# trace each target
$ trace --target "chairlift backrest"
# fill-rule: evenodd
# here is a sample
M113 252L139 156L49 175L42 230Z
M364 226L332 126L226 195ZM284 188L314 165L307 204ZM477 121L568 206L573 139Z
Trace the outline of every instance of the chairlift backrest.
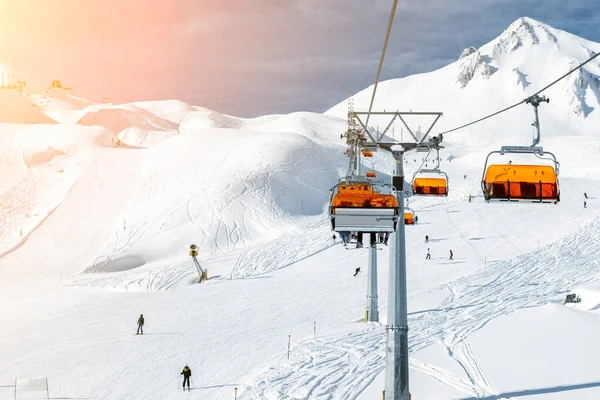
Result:
M556 203L561 200L557 176L558 172L558 163L552 153L546 152L540 147L528 147L517 146L511 147L505 146L499 151L490 152L487 158L481 185L485 200L543 202L552 202ZM515 164L509 160L508 164L488 164L490 156L495 153L502 155L511 154L530 154L539 159L549 160L554 165L532 164Z

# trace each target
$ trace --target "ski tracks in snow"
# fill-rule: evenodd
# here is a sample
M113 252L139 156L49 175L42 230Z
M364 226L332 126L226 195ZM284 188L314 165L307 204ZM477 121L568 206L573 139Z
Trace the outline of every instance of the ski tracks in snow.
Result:
M467 379L414 358L410 360L412 367L451 387L461 390L471 396L486 397L497 393L470 345L468 337L494 319L514 312L522 308L540 306L569 288L588 283L597 278L600 264L595 255L600 252L600 242L597 238L598 234L590 234L583 237L573 234L541 250L492 264L489 268L472 275L470 279L462 278L447 286L450 294L437 308L414 313L409 318L409 345L412 353L441 342L446 346L448 353L465 372ZM356 399L385 365L385 331L382 326L370 325L361 332L303 340L294 347L291 360L282 361L255 379L242 393L242 400L301 399ZM594 222L589 228L590 233L600 232L600 222Z
M231 278L242 278L272 271L286 267L301 260L321 252L334 245L330 236L330 231L328 226L320 221L316 223L303 228L299 228L286 232L276 239L268 243L254 246L243 252L238 259L231 274Z
M283 360L256 379L254 383L245 390L239 398L240 400L257 399L280 400L303 399L355 399L369 385L382 369L380 351L380 335L375 333L382 331L379 325L370 325L367 330L346 334L339 336L307 339L291 349L291 360Z

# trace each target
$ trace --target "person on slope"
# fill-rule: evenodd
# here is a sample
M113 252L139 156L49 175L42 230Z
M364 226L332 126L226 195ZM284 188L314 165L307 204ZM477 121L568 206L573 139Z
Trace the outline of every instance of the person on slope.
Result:
M333 240L334 245L336 242L336 236L337 235L333 234L332 238Z
M362 248L363 246L363 232L358 232L357 235L357 241L356 248Z
M418 217L416 214L414 220L415 224L418 224Z
M181 374L184 378L183 383L183 389L185 392L185 387L187 381L188 392L189 390L190 392L190 378L192 373L190 368L189 368L187 364L186 364Z
M453 253L451 249L450 251L450 255L449 259L452 260L453 260Z
M584 208L587 208L587 203L588 202L584 201Z
M356 277L359 272L360 274L360 267L358 267L355 269L355 273L354 276Z
M426 259L431 259L430 250L428 247L427 252Z
M429 238L427 234L425 237L425 243L428 243L429 242Z
M588 196L586 192L584 192L584 196L587 200L588 198Z
M136 335L141 333L142 334L143 334L143 330L144 320L143 314L141 314L139 318L137 324L138 322L138 327Z
M470 194L468 197L468 202L471 203L472 201L472 197Z

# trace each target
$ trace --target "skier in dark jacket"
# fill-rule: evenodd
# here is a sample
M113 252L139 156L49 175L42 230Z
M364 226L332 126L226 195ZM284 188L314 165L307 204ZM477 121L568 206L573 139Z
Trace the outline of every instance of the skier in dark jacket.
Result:
M138 320L138 327L136 335L137 334L143 334L143 330L144 320L143 314L141 314Z
M355 273L354 276L358 276L357 275L360 271L360 267L358 267L355 269Z
M185 392L185 387L187 381L188 391L192 390L190 388L190 384L191 370L188 366L187 363L181 373L184 377L183 384L183 389Z

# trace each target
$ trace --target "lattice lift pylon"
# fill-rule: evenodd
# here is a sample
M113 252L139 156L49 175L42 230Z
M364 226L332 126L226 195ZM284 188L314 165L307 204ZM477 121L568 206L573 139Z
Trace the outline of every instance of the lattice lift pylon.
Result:
M348 101L348 127L345 133L341 135L342 138L346 137L346 143L348 147L344 153L349 157L348 176L361 175L360 166L360 156L363 155L367 157L372 157L372 153L365 150L364 145L367 142L365 133L357 120L354 108L353 94L351 92Z

